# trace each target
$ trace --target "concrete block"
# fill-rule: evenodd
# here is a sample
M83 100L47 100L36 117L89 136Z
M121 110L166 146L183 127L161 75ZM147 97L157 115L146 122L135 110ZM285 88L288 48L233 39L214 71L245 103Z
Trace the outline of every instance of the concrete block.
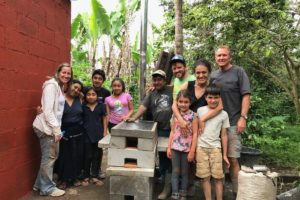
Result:
M136 162L138 168L154 168L155 164L156 151L156 147L153 151L144 151L136 149L131 148L119 149L113 148L109 148L108 151L108 166L111 167L109 166L123 167L126 161L130 160L130 162L132 161Z
M123 200L132 199L132 196L134 200L152 200L152 197L150 196L138 196L124 195L114 194L110 194L110 200Z
M158 152L165 152L167 151L168 143L169 138L165 137L158 137L158 141L157 148Z
M157 143L157 136L155 135L152 139L144 138L138 138L138 149L140 150L151 151L156 147Z
M109 148L110 147L111 135L109 134L107 135L101 139L98 143L98 147L101 148Z
M157 143L157 139L156 135L152 138L141 138L131 137L115 136L111 136L110 143L110 147L112 148L116 148L123 149L128 147L132 147L133 146L128 146L127 141L129 139L136 139L136 145L135 147L139 150L149 151L153 151Z
M132 122L128 123L129 122L123 122L119 124L112 128L111 133L111 135L116 136L136 137L139 138L153 138L157 133L157 123L152 121L143 121L139 120L141 121Z
M110 194L127 195L139 197L139 196L143 196L151 197L152 199L153 189L153 178L145 177L137 177L117 176L110 176Z
M106 169L107 174L110 176L127 176L144 177L154 177L154 168L133 168L115 167L110 167Z

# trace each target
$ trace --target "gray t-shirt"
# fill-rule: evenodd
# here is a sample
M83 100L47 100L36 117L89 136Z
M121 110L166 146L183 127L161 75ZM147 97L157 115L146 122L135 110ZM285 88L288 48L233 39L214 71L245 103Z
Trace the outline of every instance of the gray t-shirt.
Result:
M220 136L221 130L222 128L226 128L230 127L228 115L226 111L222 110L219 114L212 118L206 121L204 130L203 132L198 138L197 146L199 147L212 148L221 148ZM199 108L198 107L197 113L200 120L202 116L209 111L209 110L208 106L204 106Z
M142 103L152 114L153 118L153 121L158 122L158 129L166 130L170 130L170 120L172 116L172 110L173 96L172 98L173 92L173 87L169 86L165 86L162 90L158 91L157 89L146 96Z
M220 69L216 71L214 71L211 75L211 82L216 84L220 86L221 88L221 97L223 102L224 110L228 113L231 126L235 126L237 123L241 113L242 99L243 95L249 94L251 93L250 86L250 82L248 77L246 73L243 68L236 66L232 66L231 68L225 71Z

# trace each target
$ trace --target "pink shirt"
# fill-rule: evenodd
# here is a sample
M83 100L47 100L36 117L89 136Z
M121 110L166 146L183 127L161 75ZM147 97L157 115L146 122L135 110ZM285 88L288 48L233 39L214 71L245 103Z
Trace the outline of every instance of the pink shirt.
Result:
M106 98L105 100L105 104L108 105L108 106L110 110L110 115L109 122L115 124L122 122L122 117L123 117L128 114L129 110L129 104L132 99L131 95L127 93L122 93L120 96L116 97L112 95Z
M173 139L172 143L171 148L172 149L183 152L189 152L192 144L193 133L192 129L192 123L195 118L197 118L197 115L191 110L185 114L182 115L182 117L187 123L188 121L188 135L189 136L185 137L181 134L181 130L180 125L177 119L174 120L175 126L173 135Z

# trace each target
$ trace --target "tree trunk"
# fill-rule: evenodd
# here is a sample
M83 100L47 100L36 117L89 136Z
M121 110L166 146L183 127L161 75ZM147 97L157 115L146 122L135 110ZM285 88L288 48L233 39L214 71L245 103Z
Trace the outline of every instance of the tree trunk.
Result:
M175 0L175 53L178 54L183 54L183 29L182 16L182 12L183 0Z

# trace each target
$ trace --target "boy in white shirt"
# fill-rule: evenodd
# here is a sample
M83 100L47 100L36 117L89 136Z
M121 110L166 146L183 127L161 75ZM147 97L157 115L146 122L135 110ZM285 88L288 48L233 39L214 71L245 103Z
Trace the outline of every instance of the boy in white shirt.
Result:
M204 130L202 134L198 136L196 155L197 166L196 176L203 180L203 189L206 200L211 200L211 185L210 180L211 176L214 178L216 194L216 199L221 200L223 195L223 181L224 176L222 164L224 159L224 161L227 167L230 165L227 156L227 133L226 128L230 127L229 118L227 112L222 110L219 114L212 118L206 121ZM206 88L205 95L206 100L208 105L201 107L196 111L200 120L203 115L210 110L216 108L221 100L220 93L220 88L213 83Z

